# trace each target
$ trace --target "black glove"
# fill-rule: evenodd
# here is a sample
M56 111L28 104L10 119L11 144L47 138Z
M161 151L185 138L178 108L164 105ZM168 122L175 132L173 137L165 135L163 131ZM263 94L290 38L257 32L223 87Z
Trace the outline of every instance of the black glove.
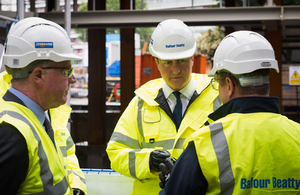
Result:
M151 152L150 155L149 161L150 169L152 169L158 172L160 172L159 164L162 163L164 163L166 158L170 157L170 153L168 151L160 150L155 150Z
M73 191L73 195L84 195L84 192L82 190L78 189L72 189Z
M160 167L161 172L159 173L159 177L161 181L159 184L159 186L163 189L165 186L170 176L170 174L174 166L174 162L175 163L171 158L167 158L164 163L160 163L159 167Z

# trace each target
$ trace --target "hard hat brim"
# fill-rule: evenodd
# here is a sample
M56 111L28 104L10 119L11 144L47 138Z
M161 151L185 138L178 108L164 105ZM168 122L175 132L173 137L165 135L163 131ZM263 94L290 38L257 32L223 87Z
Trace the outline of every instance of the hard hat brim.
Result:
M216 76L218 71L231 72L232 74L236 74L236 75L249 73L259 69L275 69L278 74L279 72L278 64L277 60L273 59L267 59L269 60L263 59L261 60L252 60L240 62L236 62L225 60L224 60L222 64L214 64L215 67L214 67L209 71L208 76L210 77L214 77ZM265 66L266 62L267 62L268 66Z

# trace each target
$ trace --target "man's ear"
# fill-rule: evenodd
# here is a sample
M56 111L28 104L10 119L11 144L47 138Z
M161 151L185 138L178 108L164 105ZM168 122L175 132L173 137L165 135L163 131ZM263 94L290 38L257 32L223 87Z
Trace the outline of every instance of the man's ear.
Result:
M228 97L232 98L233 95L235 90L235 85L231 78L227 77L225 79L227 89L227 93Z
M41 85L42 83L43 85L43 74L44 70L42 68L38 67L34 69L31 74L32 75L32 79L37 83Z
M158 58L154 57L154 60L156 64L157 66L159 62L158 63Z
M156 64L159 71L160 71L159 66L159 59L155 57L154 56L154 60Z

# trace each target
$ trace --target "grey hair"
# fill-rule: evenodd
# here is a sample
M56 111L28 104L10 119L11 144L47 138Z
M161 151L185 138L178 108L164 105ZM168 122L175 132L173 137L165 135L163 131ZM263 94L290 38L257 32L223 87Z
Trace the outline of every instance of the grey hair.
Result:
M25 67L23 68L11 68L5 65L5 68L8 73L12 75L13 79L20 79L25 78L30 74L28 73L36 67L42 67L48 64L54 62L51 60L36 60L32 62Z

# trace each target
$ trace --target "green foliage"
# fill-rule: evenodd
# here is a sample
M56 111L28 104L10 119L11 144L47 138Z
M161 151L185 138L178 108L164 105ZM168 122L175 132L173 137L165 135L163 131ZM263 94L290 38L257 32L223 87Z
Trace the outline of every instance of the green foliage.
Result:
M85 3L81 4L80 9L79 7L78 11L87 11L88 9L88 3Z
M120 10L120 0L106 0L106 10L111 11L116 10ZM118 28L107 28L106 31L107 34L118 34L120 33L120 29Z
M225 28L221 26L219 27L217 27L213 30L210 29L202 34L202 36L197 39L197 52L207 56L207 62L212 62L214 53L217 47L221 41L225 36Z
M84 42L87 42L87 29L81 29L77 28L79 29L74 29L74 30L78 35L79 33L78 39ZM87 11L88 9L88 5L89 4L85 3L83 4L82 4L80 8L79 7L78 11Z
M135 28L135 32L140 35L140 45L141 49L142 49L145 42L147 42L149 43L151 35L153 31L153 28ZM107 0L106 6L106 10L119 10L120 8L120 4L119 0ZM107 34L118 34L120 33L120 29L118 28L108 28L106 31ZM142 8L142 0L135 0L135 10L141 10ZM145 10L147 5L145 1L146 0L144 0L143 5L143 9ZM148 46L146 51L147 52L148 50Z
M120 0L106 0L106 10L110 11L115 10L120 10Z
M140 35L140 42L141 50L142 50L145 43L145 42L150 43L150 41L151 35L154 29L155 28L137 28L136 27L135 32ZM137 10L141 10L142 8L142 0L135 0L136 6L135 4L135 9ZM145 10L147 9L147 5L145 0L143 2L143 10ZM147 47L146 52L149 52L149 47Z
M282 5L300 5L300 0L283 0L282 3Z
M209 8L219 8L220 6L220 2L222 2L222 7L225 7L225 0L216 0L218 3L214 5L210 5Z
M154 30L154 28L137 28L136 27L135 32L140 35L140 44L141 50L142 50L145 43L146 41L149 44L150 43L151 35ZM145 52L148 53L149 53L149 48L148 46Z

